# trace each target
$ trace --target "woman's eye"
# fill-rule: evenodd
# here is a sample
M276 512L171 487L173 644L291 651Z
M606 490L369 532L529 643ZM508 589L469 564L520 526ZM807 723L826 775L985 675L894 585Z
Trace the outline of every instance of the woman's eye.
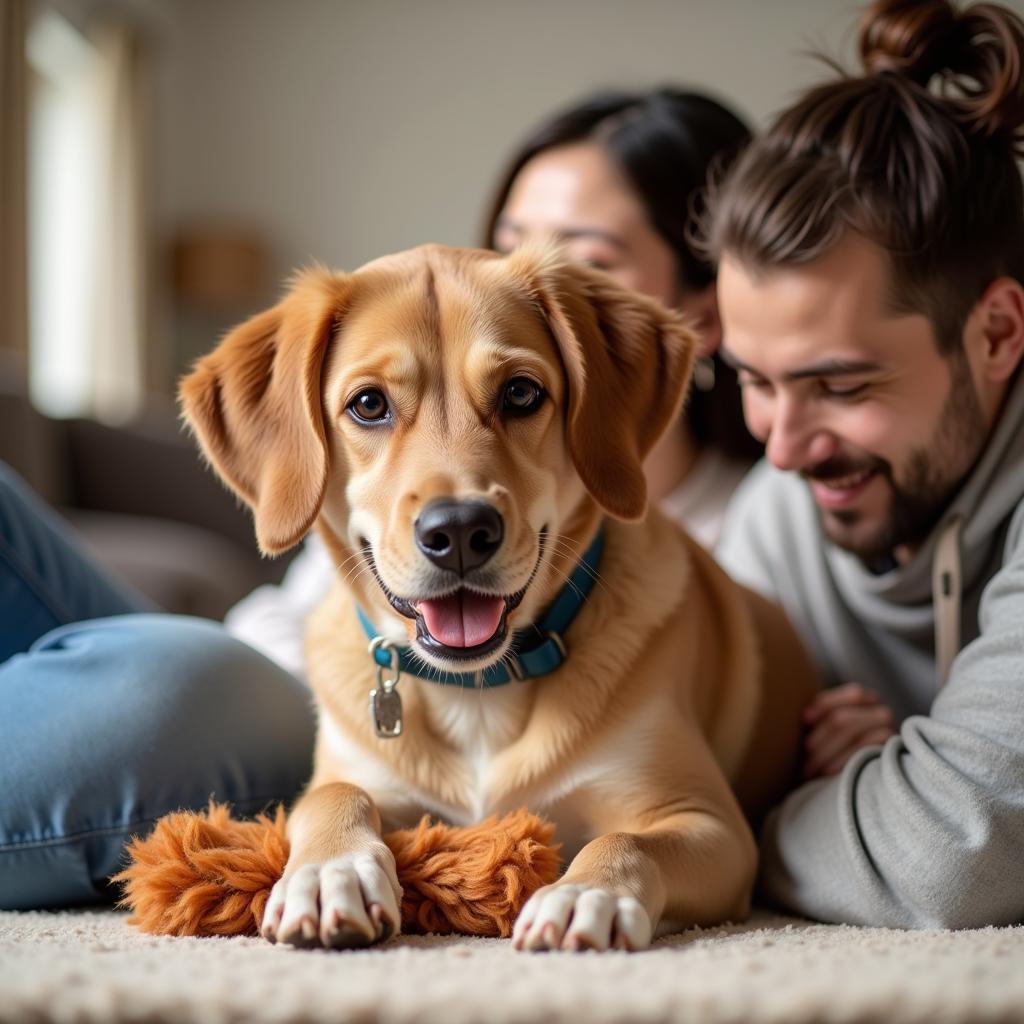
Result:
M828 397L842 399L855 397L863 393L867 389L867 384L861 384L857 385L845 387L823 385L823 391Z
M767 393L770 387L769 382L763 378L755 377L741 371L737 378L738 384L741 390L749 389Z
M390 414L388 402L384 395L378 388L368 388L358 393L347 406L347 411L358 421L369 423L377 423L387 420Z
M537 410L543 402L546 393L539 385L527 378L518 377L510 380L505 386L502 399L502 412L517 416L527 415Z

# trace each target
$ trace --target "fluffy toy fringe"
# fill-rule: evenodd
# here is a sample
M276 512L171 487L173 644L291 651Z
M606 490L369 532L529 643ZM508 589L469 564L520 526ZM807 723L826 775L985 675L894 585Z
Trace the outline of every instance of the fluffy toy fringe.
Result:
M282 874L289 853L284 810L280 806L273 817L262 814L252 821L233 820L228 806L211 801L206 812L177 812L162 817L148 838L134 838L126 849L132 863L112 879L124 887L119 906L134 910L130 923L149 933L188 936L257 935L271 887ZM522 809L499 820L496 816L466 829L434 824L425 816L416 828L395 832L383 837L396 859L399 880L403 888L402 927L407 932L459 933L507 938L521 907L537 889L556 880L561 865L552 825Z

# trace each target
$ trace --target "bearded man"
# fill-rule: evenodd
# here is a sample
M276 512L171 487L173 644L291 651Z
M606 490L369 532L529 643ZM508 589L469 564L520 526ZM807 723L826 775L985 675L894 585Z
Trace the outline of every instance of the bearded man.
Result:
M762 834L761 894L777 905L820 920L900 927L975 927L1024 921L1024 373L1024 199L1017 160L1024 114L1024 22L1005 9L987 3L958 12L945 0L884 0L867 9L859 41L866 74L826 83L804 96L750 147L713 199L708 241L717 261L724 355L740 372L748 427L766 446L766 460L740 487L718 556L736 578L780 600L804 636L830 686L807 711L806 783L769 817Z

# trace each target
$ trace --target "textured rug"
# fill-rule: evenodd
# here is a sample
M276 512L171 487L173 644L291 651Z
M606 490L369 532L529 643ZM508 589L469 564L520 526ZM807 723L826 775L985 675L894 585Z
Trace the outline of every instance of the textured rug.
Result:
M644 953L516 954L504 940L404 936L375 950L352 952L298 951L250 939L184 939L147 937L127 925L126 916L110 911L0 913L0 1022L212 1022L380 1022L410 1024L601 1022L779 1022L1024 1022L1024 927L955 932L910 932L815 925L797 920L760 915L741 926L692 931L663 939Z

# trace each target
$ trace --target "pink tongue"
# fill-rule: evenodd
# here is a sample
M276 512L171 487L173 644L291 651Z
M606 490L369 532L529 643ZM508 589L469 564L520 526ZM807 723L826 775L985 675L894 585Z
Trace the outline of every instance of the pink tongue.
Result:
M485 596L465 591L459 591L445 598L426 600L417 603L431 637L446 646L458 648L474 647L485 642L493 637L499 626L504 607L504 599L500 597Z

